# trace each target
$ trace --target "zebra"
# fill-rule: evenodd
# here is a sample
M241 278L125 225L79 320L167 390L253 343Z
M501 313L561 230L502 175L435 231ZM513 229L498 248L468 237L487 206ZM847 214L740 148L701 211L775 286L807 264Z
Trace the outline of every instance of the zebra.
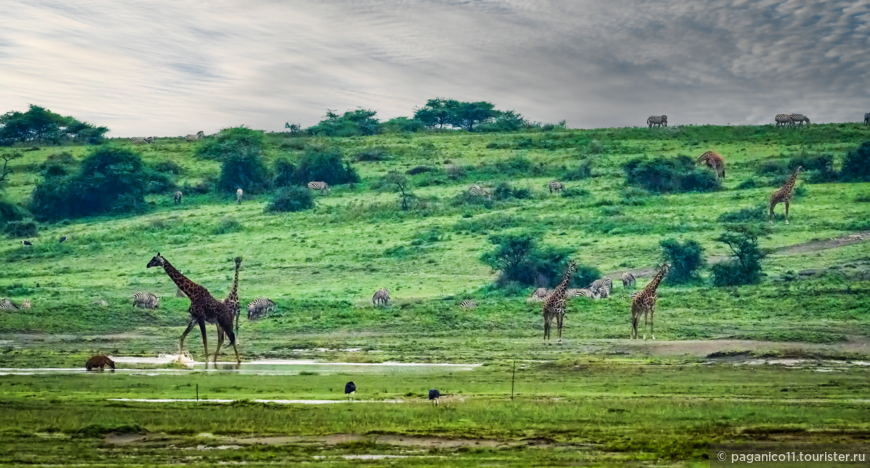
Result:
M312 190L318 190L322 193L328 193L330 189L329 185L325 182L317 181L312 181L307 184L307 187Z
M146 144L149 142L145 139L147 138L137 137L133 137L135 138L131 138L131 143L134 144Z
M203 138L205 136L203 131L198 131L195 135L191 134L186 136L185 139L187 141L196 141Z
M492 194L491 189L482 187L476 184L469 187L469 194L473 196L485 197L486 198L491 198Z
M810 124L810 120L805 116L801 114L798 114L794 113L796 114L792 114L788 117L790 117L794 124L802 126L804 122L809 126Z
M149 144L153 143L153 142L155 139L155 137L151 136L144 138L144 141Z
M22 309L30 309L32 306L32 304L30 300L24 300L21 304L19 308Z
M599 299L598 293L588 289L571 288L566 290L566 298L570 298L585 297L592 299Z
M634 286L636 282L636 278L635 277L632 273L628 272L624 272L623 274L622 272L621 278L624 288L632 287Z
M550 182L549 182L548 186L550 193L557 192L561 192L564 188L564 184L558 181L552 181Z
M238 188L236 192L237 202L239 205L243 202L242 201L244 194L243 190L240 188Z
M106 307L109 305L107 301L103 300L98 300L96 301L95 301L91 304L96 305L102 307Z
M276 307L275 303L269 299L265 298L259 298L250 302L247 307L248 315L248 319L253 321L264 317L266 314L274 311Z
M601 298L605 298L609 297L612 286L612 280L606 277L601 279L596 280L591 284L589 288L593 293L597 294Z
M864 116L864 125L866 126L870 126L870 113L865 113Z
M790 126L795 125L790 115L786 114L777 114L775 117L776 126Z
M9 299L4 297L5 298L0 298L0 310L16 310L18 309Z
M460 307L463 308L468 309L472 309L477 307L477 303L473 300L465 300L460 303Z
M390 298L388 290L385 288L381 288L373 295L372 300L373 306L376 307L379 305L383 305L385 306L389 304Z
M652 128L654 126L667 127L667 115L662 115L660 116L652 116L648 117L647 122L649 128Z
M157 309L159 306L159 297L153 294L145 292L138 292L133 294L133 303L134 307L142 308L147 309Z
M547 288L541 287L542 288L537 288L527 300L527 301L532 302L541 302L551 293Z
M181 191L176 191L173 195L174 202L176 205L181 203L182 202L183 194Z

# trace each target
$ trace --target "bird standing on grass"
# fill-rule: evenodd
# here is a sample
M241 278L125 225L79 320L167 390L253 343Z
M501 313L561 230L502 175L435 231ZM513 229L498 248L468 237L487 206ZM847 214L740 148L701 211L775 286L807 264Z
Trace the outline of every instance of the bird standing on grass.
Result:
M27 240L23 241L22 240L22 244L26 246L32 246L32 243L29 241L25 241Z
M429 400L435 402L433 403L437 405L439 403L440 393L437 389L430 389L428 395Z
M352 396L355 392L356 391L356 387L353 381L349 381L345 386L345 394L349 396L349 398L352 398Z

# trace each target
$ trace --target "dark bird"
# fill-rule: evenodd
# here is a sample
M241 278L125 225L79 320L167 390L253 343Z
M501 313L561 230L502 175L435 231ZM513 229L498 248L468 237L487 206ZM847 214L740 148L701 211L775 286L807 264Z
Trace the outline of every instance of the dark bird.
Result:
M438 404L440 396L441 396L440 392L436 389L430 389L429 392L428 396L429 400L433 400L435 404Z
M68 239L67 238L66 236L62 236L59 241L59 243L63 243L63 242Z
M352 395L355 393L356 389L354 382L350 381L345 386L345 391L344 391L346 395Z
M32 243L28 241L24 240L26 241L22 241L22 244L26 246L32 246Z

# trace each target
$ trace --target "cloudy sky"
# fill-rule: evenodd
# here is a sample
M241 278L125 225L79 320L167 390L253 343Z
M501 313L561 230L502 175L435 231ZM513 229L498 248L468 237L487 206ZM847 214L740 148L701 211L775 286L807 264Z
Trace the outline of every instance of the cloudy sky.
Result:
M315 1L179 0L116 1L104 0L4 0L0 29L0 112L25 109L30 103L111 128L113 136L179 135L243 124L259 129L280 130L286 120L312 126L330 109L342 111L359 107L374 109L382 119L410 114L432 96L493 101L499 109L515 109L534 121L553 122L566 119L570 127L641 126L649 114L667 114L671 124L754 124L771 122L776 113L803 112L815 122L859 121L870 108L870 0L789 1L775 0L322 0Z

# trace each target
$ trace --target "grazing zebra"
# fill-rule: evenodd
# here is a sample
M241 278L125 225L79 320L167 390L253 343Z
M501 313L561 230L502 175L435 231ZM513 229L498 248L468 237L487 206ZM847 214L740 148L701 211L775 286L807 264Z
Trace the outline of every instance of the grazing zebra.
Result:
M787 114L777 114L775 117L776 126L790 126L794 125L792 118Z
M144 141L149 144L153 143L155 137L151 136L144 138Z
M244 193L242 189L240 188L238 188L236 192L237 202L237 204L241 204Z
M179 204L182 202L183 194L181 191L176 191L173 196L174 202L175 204Z
M135 138L131 138L131 143L134 144L147 144L148 142L146 138L138 137L133 137Z
M804 121L808 127L810 124L810 120L805 116L801 114L792 114L789 116L794 124L799 125L803 125Z
M4 297L5 298L0 299L0 310L16 310L18 309L9 299Z
M98 300L94 302L93 301L93 305L97 305L102 307L106 307L109 305L107 301L103 300Z
M469 194L473 196L478 196L487 198L491 198L492 194L491 189L482 187L476 184L469 187Z
M265 317L266 314L274 311L276 307L275 303L269 299L265 298L258 298L248 304L247 308L248 314L248 319L253 321Z
M716 172L717 178L725 179L725 162L723 157L717 153L712 151L706 151L697 159L696 163L702 162Z
M147 309L157 309L159 306L159 297L153 294L145 292L138 292L133 295L133 303L134 307L142 308Z
M385 288L381 288L373 295L372 300L373 306L377 307L377 306L381 305L385 306L389 304L390 298L388 290Z
M652 128L654 126L667 127L667 115L662 115L660 116L652 116L648 117L647 122L649 128Z
M634 287L636 280L635 276L631 273L629 272L626 272L622 273L621 278L624 288Z
M460 307L467 309L472 309L477 307L477 303L475 301L471 300L465 300L460 303Z
M550 193L557 192L561 192L564 188L564 184L558 181L552 181L550 182L549 182L548 186Z
M30 309L32 306L32 304L30 300L24 300L19 308L22 309Z
M329 185L325 182L315 181L307 183L307 187L312 190L318 190L322 193L328 193L330 189Z
M612 280L606 277L601 279L596 280L591 284L589 288L593 293L597 294L601 298L605 298L609 297L612 286Z
M533 302L541 302L548 296L550 292L547 288L542 287L536 289L526 301Z
M864 125L869 126L870 126L870 113L865 113L864 118Z
M599 295L589 289L570 288L566 290L565 294L566 298L571 299L569 298L586 297L592 299L599 299Z
M186 136L185 139L187 141L196 141L203 138L205 136L203 131L198 131L195 135L191 134Z

